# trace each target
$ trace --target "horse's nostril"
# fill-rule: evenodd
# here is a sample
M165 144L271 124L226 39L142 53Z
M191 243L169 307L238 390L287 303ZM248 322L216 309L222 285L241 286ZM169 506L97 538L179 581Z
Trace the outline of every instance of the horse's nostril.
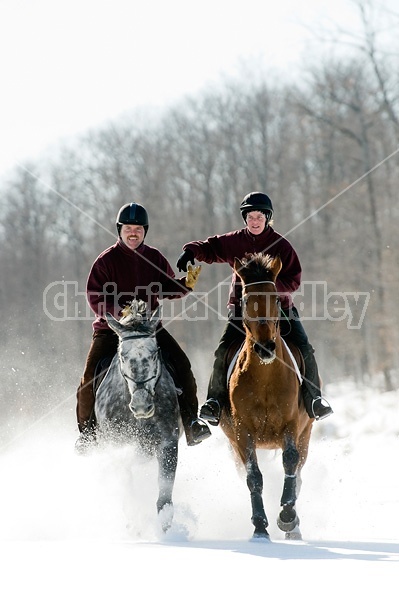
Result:
M142 419L149 418L153 416L155 411L155 407L153 402L143 403L139 403L141 404L131 402L129 404L129 408L132 413L136 419Z
M271 358L275 350L276 346L275 342L271 340L269 340L262 344L256 342L254 345L254 349L258 356L262 358Z

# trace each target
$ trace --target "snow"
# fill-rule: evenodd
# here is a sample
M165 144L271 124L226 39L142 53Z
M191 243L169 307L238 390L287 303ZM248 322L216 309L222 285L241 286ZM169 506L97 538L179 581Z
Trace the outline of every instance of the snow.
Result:
M399 523L396 517L399 504L399 487L396 481L396 460L399 450L399 392L383 393L346 383L327 387L327 393L335 412L332 417L314 425L308 461L303 471L303 485L297 505L303 538L301 542L286 541L276 525L283 479L280 452L259 452L264 479L264 499L272 542L251 541L250 501L244 475L237 471L225 437L219 428L212 428L212 437L198 447L188 448L182 438L174 496L175 512L172 529L163 535L156 515L157 465L139 458L130 447L101 450L86 457L75 456L73 449L76 432L72 418L58 426L45 422L2 450L0 457L0 544L2 597L11 600L29 595L44 599L133 597L138 593L165 599L230 597L234 599L246 595L292 594L296 598L336 598L338 594L346 597L391 597L396 589L399 557Z

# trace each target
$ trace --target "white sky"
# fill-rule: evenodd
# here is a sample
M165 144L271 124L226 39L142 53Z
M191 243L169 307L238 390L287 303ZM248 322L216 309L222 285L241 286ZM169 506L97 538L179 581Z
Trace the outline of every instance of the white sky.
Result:
M326 387L326 393L335 411L332 417L315 424L297 506L304 542L286 542L276 525L283 480L281 453L260 451L259 458L264 478L264 500L272 542L251 542L250 498L244 477L238 475L221 428L212 428L213 436L197 447L188 448L183 437L179 445L179 462L174 493L175 519L166 537L158 531L155 503L157 488L157 465L134 458L128 449L98 452L86 457L75 456L73 448L77 434L74 413L62 404L54 414L54 408L63 396L61 391L47 404L52 407L49 416L0 451L0 553L2 597L11 600L30 598L48 600L159 598L163 600L199 600L292 597L299 600L318 600L396 598L399 556L399 521L395 517L399 503L399 488L396 477L399 448L398 425L399 392L380 394L372 389L359 389L349 383Z
M234 73L242 60L255 59L287 76L299 65L304 51L313 38L307 27L316 28L327 19L352 27L354 10L350 0L309 0L305 3L289 0L274 2L265 0L0 0L0 175L17 161L35 157L59 139L75 135L137 107L145 105L161 106L202 89L208 84Z

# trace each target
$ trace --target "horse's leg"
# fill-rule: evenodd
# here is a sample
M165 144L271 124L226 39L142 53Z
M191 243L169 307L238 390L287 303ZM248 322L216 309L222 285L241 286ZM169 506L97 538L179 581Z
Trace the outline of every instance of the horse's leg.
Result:
M172 496L174 485L178 459L178 441L170 441L172 442L160 446L157 451L157 456L159 467L158 483L159 485L159 493L157 503L157 510L160 515L161 519L162 528L164 532L170 528L173 518L173 507Z
M247 473L247 484L251 495L252 513L252 522L255 528L253 538L257 538L270 539L267 530L268 522L264 507L262 496L263 488L263 477L258 465L256 450L254 443L248 441L248 445L246 449L245 465Z
M296 512L295 505L297 497L297 471L300 460L300 456L294 440L291 435L285 439L285 443L282 456L283 460L284 474L285 472L283 492L280 503L282 508L277 521L279 528L286 533L291 532L299 526L299 519Z
M298 498L300 491L302 483L301 475L302 469L307 459L310 437L312 428L312 424L310 421L301 434L298 443L299 460L296 472L296 498ZM299 518L297 515L297 524L292 530L286 531L285 536L286 539L297 540L301 540L302 536L299 527Z

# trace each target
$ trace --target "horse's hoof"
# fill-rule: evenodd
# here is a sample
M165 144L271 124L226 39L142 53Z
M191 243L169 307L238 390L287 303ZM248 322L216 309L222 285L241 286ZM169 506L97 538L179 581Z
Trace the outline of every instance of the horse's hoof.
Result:
M277 520L277 524L280 530L287 533L291 532L298 526L300 522L298 517L296 517L293 521L289 522L282 521L279 517Z
M256 531L256 529L251 539L251 541L258 542L271 542L271 540L269 534L268 535L267 531Z
M287 533L292 531L300 524L299 518L293 506L287 505L283 507L277 520L277 524L280 529L281 530Z
M254 532L252 538L252 540L256 541L259 540L270 541L270 537L267 531L265 524L255 526Z
M163 533L166 533L170 528L172 524L174 514L173 503L166 503L159 512L158 515L159 522L162 529Z
M293 530L285 533L285 538L286 540L297 541L302 541L302 536L299 527L297 527Z

